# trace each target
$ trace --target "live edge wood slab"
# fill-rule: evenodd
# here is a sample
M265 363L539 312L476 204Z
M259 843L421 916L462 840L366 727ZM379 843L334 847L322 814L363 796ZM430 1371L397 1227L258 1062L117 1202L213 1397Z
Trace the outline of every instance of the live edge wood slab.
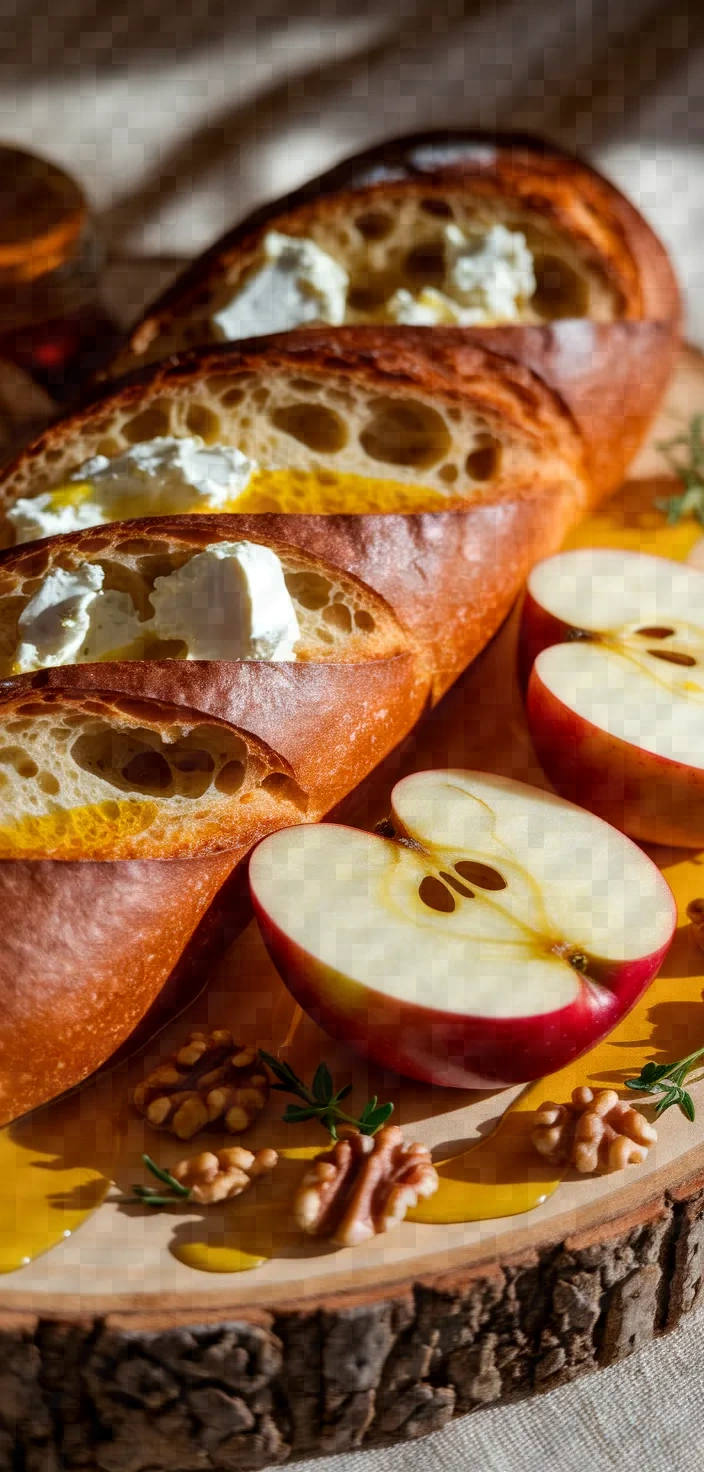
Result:
M551 1389L590 1370L617 1362L673 1327L700 1301L704 1281L704 1155L699 1126L681 1126L674 1155L648 1175L613 1177L609 1190L567 1204L535 1225L533 1212L498 1234L488 1222L470 1252L443 1243L443 1228L434 1254L370 1264L368 1272L321 1276L317 1262L280 1293L256 1287L257 1273L215 1278L191 1272L186 1292L141 1282L138 1263L120 1295L41 1293L23 1287L24 1271L4 1280L0 1292L0 1472L248 1472L300 1457L400 1442L438 1430L457 1414ZM619 501L626 525L634 525L633 506L652 506L657 460L651 447L704 405L704 361L689 350L684 356L659 423ZM452 719L495 680L501 645L493 646L448 701ZM377 815L396 773L387 763L363 789L364 813ZM444 742L456 759L456 737L442 728L442 705L431 737L419 735L412 763Z

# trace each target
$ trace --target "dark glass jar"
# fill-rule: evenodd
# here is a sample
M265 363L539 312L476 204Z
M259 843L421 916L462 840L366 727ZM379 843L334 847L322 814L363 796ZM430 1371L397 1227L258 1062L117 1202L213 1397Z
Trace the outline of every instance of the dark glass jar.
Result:
M101 300L99 284L102 255L85 196L76 182L56 166L16 148L0 145L0 358L13 360L56 398L65 402L77 394L82 383L113 354L119 339L118 329Z

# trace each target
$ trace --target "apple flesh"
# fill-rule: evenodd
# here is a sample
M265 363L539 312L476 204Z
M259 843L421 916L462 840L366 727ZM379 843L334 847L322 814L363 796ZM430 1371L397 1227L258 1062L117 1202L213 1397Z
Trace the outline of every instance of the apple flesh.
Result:
M431 771L409 776L394 787L390 823L382 835L328 824L290 828L264 839L249 864L252 900L264 940L277 969L298 1002L327 1031L384 1066L406 1075L449 1087L484 1088L528 1081L557 1070L605 1036L634 1004L658 970L675 930L676 910L668 884L647 856L615 829L553 795L501 777L464 771Z
M526 700L527 719L538 758L556 790L642 841L693 847L704 847L704 573L685 565L649 555L606 549L582 549L553 556L537 566L530 577L522 617L519 663L524 677L529 669Z

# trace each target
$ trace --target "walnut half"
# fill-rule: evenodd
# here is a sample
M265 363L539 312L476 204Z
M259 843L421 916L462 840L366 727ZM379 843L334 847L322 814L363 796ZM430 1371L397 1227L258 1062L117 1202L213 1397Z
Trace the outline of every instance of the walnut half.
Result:
M211 1033L193 1032L184 1046L149 1075L134 1091L133 1101L136 1108L154 1128L166 1129L181 1139L188 1140L208 1125L220 1124L228 1134L239 1134L249 1128L266 1105L269 1095L269 1078L255 1048L239 1049L228 1030L216 1030Z
M647 1156L649 1147L657 1141L657 1132L637 1109L619 1098L615 1090L602 1090L595 1093L588 1087L584 1086L573 1090L570 1104L562 1104L547 1100L536 1113L536 1126L531 1135L533 1145L539 1153L557 1165L570 1164L582 1173L590 1173L599 1168L609 1171L620 1170L631 1164L640 1164Z
M254 1154L240 1146L233 1146L214 1153L206 1151L180 1162L171 1173L179 1183L189 1188L192 1200L202 1204L211 1204L238 1196L258 1178L271 1172L278 1162L277 1152L271 1149L261 1149Z
M695 941L699 948L704 950L704 897L699 897L694 899L688 904L686 912L688 917L692 924Z
M421 1197L429 1197L438 1189L439 1180L428 1149L420 1144L406 1144L398 1126L385 1126L373 1138L351 1130L329 1150L317 1158L304 1176L294 1200L293 1211L296 1224L306 1233L327 1238L340 1247L354 1246L398 1224Z

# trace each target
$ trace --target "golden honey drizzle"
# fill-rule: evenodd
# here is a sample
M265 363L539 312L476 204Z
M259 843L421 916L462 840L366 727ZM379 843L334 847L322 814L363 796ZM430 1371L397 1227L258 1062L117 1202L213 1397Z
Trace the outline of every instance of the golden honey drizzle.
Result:
M227 509L243 513L279 512L283 513L332 514L405 513L441 510L458 503L458 497L415 482L370 477L328 470L308 471L291 468L286 470L259 469L253 474L247 487Z
M13 1272L64 1241L101 1206L109 1192L126 1128L125 1111L113 1102L116 1096L109 1080L103 1080L90 1089L57 1102L0 1131L0 1274Z
M157 803L147 800L130 799L124 800L108 799L100 803L83 805L68 809L57 808L52 812L41 815L28 815L12 826L0 826L0 860L40 858L48 852L58 861L84 857L87 851L94 858L99 858L102 851L112 848L116 838L133 837L141 833L153 823L158 811Z
M372 477L326 469L306 470L291 467L283 469L256 469L245 489L234 499L217 508L219 512L234 513L344 514L399 513L442 510L461 503L464 498L415 482ZM116 498L110 497L109 510L110 520L126 520L145 515L168 514L171 508L165 495L162 504L151 503L141 490L136 490ZM51 509L56 511L96 499L96 487L88 481L57 487L51 496ZM179 508L194 514L212 514L214 509L197 502L192 506Z
M650 1057L672 1059L704 1043L704 1022L702 958L692 943L685 907L704 887L701 858L691 855L662 867L679 905L680 926L660 976L610 1036L577 1061L544 1080L529 1085L507 1109L493 1133L463 1153L439 1165L440 1189L407 1216L415 1223L448 1224L492 1219L527 1213L552 1196L563 1176L533 1152L529 1139L535 1107L546 1098L565 1100L579 1083L618 1087ZM125 1083L114 1077L0 1132L0 1272L12 1272L63 1241L100 1206L108 1194L123 1144L126 1126L124 1116L110 1108L110 1095L96 1108L95 1090L112 1090L112 1098L126 1099ZM300 1174L300 1163L321 1152L317 1146L284 1148L278 1168L218 1217L211 1208L206 1221L187 1222L184 1237L175 1236L170 1250L181 1263L202 1272L228 1273L250 1270L282 1252L300 1250L300 1238L291 1225L286 1207ZM692 522L668 529L658 513L643 512L624 529L619 508L623 495L579 528L568 545L616 545L683 559L701 534ZM692 1008L702 1021L696 1035L691 1027ZM294 1011L286 1046L301 1019Z

